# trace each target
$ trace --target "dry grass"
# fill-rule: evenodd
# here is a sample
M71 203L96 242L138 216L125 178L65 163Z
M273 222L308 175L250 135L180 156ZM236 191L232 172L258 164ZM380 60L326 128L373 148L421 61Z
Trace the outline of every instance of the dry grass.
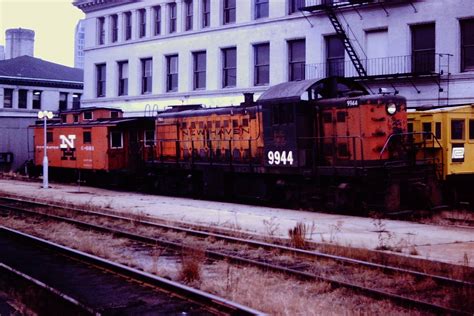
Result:
M186 248L182 253L181 261L181 265L179 271L179 280L185 283L190 284L196 284L200 283L202 276L202 267L205 260L205 254L203 250L198 248L190 249L192 248Z
M306 244L306 235L307 229L306 225L301 222L298 222L294 228L290 229L289 228L288 234L290 238L290 241L293 246L297 248L304 248Z

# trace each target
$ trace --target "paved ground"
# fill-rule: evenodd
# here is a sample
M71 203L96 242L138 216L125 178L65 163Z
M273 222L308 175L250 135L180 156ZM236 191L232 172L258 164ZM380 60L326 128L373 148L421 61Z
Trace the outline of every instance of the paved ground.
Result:
M357 247L373 249L383 242L390 246L400 246L407 255L415 247L418 253L417 257L458 264L468 264L474 267L474 229L468 228L462 229L458 228L419 224L409 222L390 220L377 221L373 219L367 218L282 209L242 205L229 203L214 202L113 191L87 187L80 188L73 186L52 184L50 189L42 189L40 184L0 179L0 192L15 194L72 203L79 205L89 204L112 208L116 211L142 213L167 220L196 223L203 225L216 226L262 234L273 234L277 236L287 237L289 229L294 227L297 222L303 222L308 226L311 239L318 241L330 242Z

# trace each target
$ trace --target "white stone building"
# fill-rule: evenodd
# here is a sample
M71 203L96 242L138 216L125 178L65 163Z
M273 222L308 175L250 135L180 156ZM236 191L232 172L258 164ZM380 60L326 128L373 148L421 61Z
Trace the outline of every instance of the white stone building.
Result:
M119 106L129 112L142 113L147 109L179 104L204 104L208 106L239 104L243 99L242 92L254 92L257 96L271 85L291 80L322 78L332 74L353 77L363 81L375 94L381 86L406 96L410 106L474 103L474 6L470 0L224 0L76 0L73 4L86 13L85 26L85 53L83 106Z

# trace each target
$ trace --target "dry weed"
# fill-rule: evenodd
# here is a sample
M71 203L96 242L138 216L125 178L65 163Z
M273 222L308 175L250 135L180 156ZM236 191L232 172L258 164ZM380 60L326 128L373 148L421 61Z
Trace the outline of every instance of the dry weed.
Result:
M293 246L297 248L304 248L306 244L306 236L307 226L301 222L298 222L294 228L290 229L289 228L288 234L290 238L290 241Z
M190 284L197 284L201 281L202 273L202 268L205 258L205 254L203 250L198 248L192 249L188 248L182 252L181 265L179 272L179 279L184 282Z

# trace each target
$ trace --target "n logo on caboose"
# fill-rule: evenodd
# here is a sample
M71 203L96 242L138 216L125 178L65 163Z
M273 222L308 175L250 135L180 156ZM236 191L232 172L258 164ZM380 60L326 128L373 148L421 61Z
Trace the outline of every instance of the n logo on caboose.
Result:
M63 155L60 160L76 160L75 153L76 149L75 147L75 143L76 135L70 135L64 136L66 135L60 135L61 144L59 146L61 150Z

